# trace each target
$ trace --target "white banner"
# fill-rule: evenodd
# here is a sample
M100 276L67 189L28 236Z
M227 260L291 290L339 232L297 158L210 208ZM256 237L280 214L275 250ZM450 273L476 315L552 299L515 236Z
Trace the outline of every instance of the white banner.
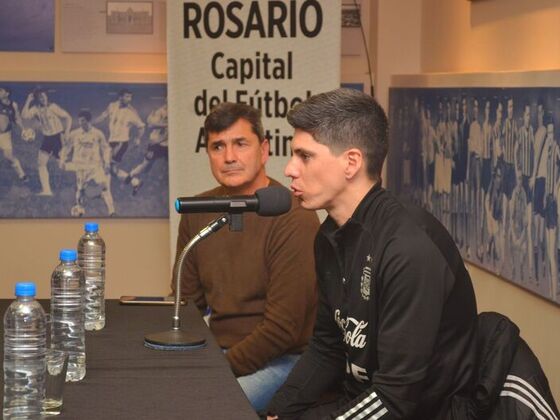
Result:
M267 173L278 181L288 184L282 172L290 154L290 143L293 131L285 119L288 109L311 95L337 88L340 84L341 0L241 1L220 2L197 0L167 2L168 42L168 57L169 149L169 171L171 255L174 259L177 229L179 218L174 209L175 198L179 196L191 196L218 185L209 170L203 133L203 122L212 107L223 101L247 103L261 110L265 129L271 145Z

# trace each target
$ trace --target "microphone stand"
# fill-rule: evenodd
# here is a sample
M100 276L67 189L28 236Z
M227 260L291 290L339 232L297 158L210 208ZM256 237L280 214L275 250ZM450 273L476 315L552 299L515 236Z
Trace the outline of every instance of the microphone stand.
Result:
M206 344L206 339L195 336L188 332L181 330L180 310L181 292L181 278L183 263L189 251L199 242L213 233L217 231L227 224L240 220L236 217L232 217L240 215L227 214L220 216L203 229L189 241L182 251L178 259L175 270L176 279L174 309L174 314L172 320L172 326L171 330L146 335L144 341L146 347L157 350L189 350L204 347Z

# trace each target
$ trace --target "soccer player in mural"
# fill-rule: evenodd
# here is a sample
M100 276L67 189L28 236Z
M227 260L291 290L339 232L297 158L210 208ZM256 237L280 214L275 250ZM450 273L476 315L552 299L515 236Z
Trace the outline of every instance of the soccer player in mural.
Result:
M527 252L530 235L529 214L527 205L528 201L523 181L523 175L521 166L516 163L516 182L509 205L508 215L510 219L508 224L510 228L508 232L508 243L510 248L511 262L508 266L511 267L511 273L501 273L507 275L511 274L511 278L515 281L525 283L529 272Z
M444 170L444 152L447 123L442 99L438 99L438 108L437 123L435 128L434 149L434 190L432 199L433 205L433 213L441 222L443 218L442 201Z
M518 132L518 140L515 153L516 171L521 171L521 179L526 198L525 209L527 216L523 219L527 219L527 230L525 250L528 255L527 261L528 267L527 275L532 276L533 270L532 217L533 212L532 207L532 199L533 189L530 185L530 180L533 175L535 158L534 153L534 146L535 140L533 127L530 122L531 113L530 106L527 102L524 107L522 124ZM514 259L515 264L521 263L521 260Z
M457 192L454 196L456 201L457 215L457 228L455 240L460 249L467 245L467 216L466 183L466 178L468 154L468 146L469 130L471 122L468 110L468 102L466 97L461 98L461 117L459 121L458 140L457 148L454 152L454 164L452 174L452 180L454 188Z
M492 164L493 172L495 172L495 168L499 165L504 165L504 159L503 152L504 150L502 133L503 129L503 104L498 100L496 107L496 119L492 127Z
M503 131L504 159L505 165L504 178L505 184L504 186L506 195L510 200L515 183L515 150L518 139L518 130L517 125L514 119L514 102L511 96L507 101L507 115L504 124Z
M490 121L491 103L490 99L486 98L484 101L484 116L482 126L482 163L481 184L484 194L486 194L488 190L492 174L492 125Z
M453 116L453 111L451 101L447 99L445 106L446 121L442 146L443 158L441 186L442 196L442 203L443 217L441 221L446 227L449 230L451 226L451 202L450 198L451 194L451 183L453 160L453 147L457 133L457 124Z
M425 208L431 211L435 209L432 201L432 197L434 189L435 155L434 146L436 139L436 132L432 124L432 118L429 106L426 107L425 124L425 133L423 141L423 153L426 158L427 170L427 188L425 191Z
M496 117L491 129L490 137L491 149L491 175L488 190L485 196L485 210L486 228L485 233L486 237L485 242L486 246L487 256L492 262L494 260L492 248L495 234L493 229L491 217L493 216L489 213L487 204L495 202L496 198L489 197L491 193L496 194L496 183L494 180L499 172L500 193L503 193L503 178L504 168L502 135L503 127L503 105L498 98L495 113ZM491 187L494 185L493 190Z
M484 99L484 117L482 125L482 173L481 178L482 194L482 204L486 199L492 175L492 150L493 146L492 131L492 124L490 121L491 103L490 99ZM482 263L485 257L485 248L488 239L487 230L486 212L483 210L481 225L482 231L481 238L482 242L481 246L482 252L480 256Z
M23 132L23 127L17 103L10 99L11 91L6 87L0 86L0 150L5 158L10 164L16 173L19 180L23 182L27 182L28 178L24 171L20 162L13 152L12 135L15 126L19 127L20 133Z
M428 145L429 127L429 123L427 115L428 111L428 107L423 102L420 106L420 149L422 172L422 182L421 186L422 190L422 206L427 209L427 192L429 188L429 149Z
M557 241L558 211L557 194L560 182L559 169L560 171L560 148L554 132L554 122L552 116L548 116L546 123L547 132L545 148L546 164L545 193L545 239L546 249L547 275L544 279L548 279L550 286L550 295L553 299L557 299L558 279L558 264Z
M51 156L58 160L60 156L60 151L63 145L65 138L69 135L72 124L72 118L68 112L55 103L50 102L46 90L41 88L37 88L27 96L22 112L23 119L36 119L39 123L43 138L38 155L38 173L41 186L41 191L37 194L43 196L53 196L50 181L50 177L47 164Z
M459 124L461 116L460 108L460 104L458 100L454 100L454 115L452 123L452 142L451 183L451 209L450 232L456 244L459 246L458 231L458 214L460 210L458 196L459 198L459 185L457 184L456 157L459 152L460 143L459 134Z
M467 178L468 204L468 214L469 238L467 246L467 256L471 256L471 252L476 253L477 258L481 261L481 248L482 244L481 235L483 225L481 216L483 207L482 202L481 176L482 172L482 128L478 120L479 116L479 108L478 99L473 98L472 115L472 121L469 128L468 147Z
M104 112L92 122L96 125L108 119L109 135L109 141L112 151L112 156L111 171L120 181L125 181L129 174L121 168L118 167L121 163L124 156L129 146L130 140L133 140L133 145L138 146L145 131L145 125L132 104L133 95L131 91L127 89L121 89L118 94L118 99L108 105ZM130 138L134 135L133 139Z
M68 140L62 149L60 155L60 169L74 170L76 174L76 187L75 204L70 211L73 216L81 216L85 214L85 191L89 183L97 183L101 188L101 196L106 204L109 215L114 216L115 210L110 185L111 178L110 173L111 149L103 133L98 129L92 126L91 121L92 116L89 111L83 110L78 115L78 121L79 127L71 132ZM71 155L71 160L67 161Z
M412 141L411 146L412 174L413 196L412 198L415 204L421 206L422 202L423 172L423 167L421 159L417 158L421 155L422 142L421 144L421 105L418 97L414 96L413 107L411 114L410 129L410 134Z
M504 263L505 233L505 219L506 215L507 199L503 190L503 176L504 166L500 162L494 169L494 173L490 183L488 193L485 198L484 207L486 215L488 234L488 251L489 263L497 274L501 274Z
M159 159L168 159L168 117L167 104L164 105L152 111L147 119L148 129L150 130L148 146L142 162L133 168L124 182L130 183L132 187L132 195L136 195L143 183L139 176L150 171L155 161Z
M534 258L534 272L530 274L534 277L538 288L539 281L544 275L544 270L545 266L544 262L545 258L544 246L545 240L544 234L545 206L545 181L547 172L546 168L547 162L547 154L545 150L547 143L547 129L544 124L544 105L540 100L537 106L537 127L534 137L534 158L533 173L530 182L530 188L532 192L533 225L534 241L535 248L533 252Z

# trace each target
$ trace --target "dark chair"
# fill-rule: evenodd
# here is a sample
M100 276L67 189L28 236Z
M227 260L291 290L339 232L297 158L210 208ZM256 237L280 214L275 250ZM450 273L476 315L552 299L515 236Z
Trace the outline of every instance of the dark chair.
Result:
M519 329L513 322L503 315L495 312L480 313L478 320L478 376L470 411L475 418L481 420L560 420L560 416L549 386L548 381L537 358L526 343L519 335Z

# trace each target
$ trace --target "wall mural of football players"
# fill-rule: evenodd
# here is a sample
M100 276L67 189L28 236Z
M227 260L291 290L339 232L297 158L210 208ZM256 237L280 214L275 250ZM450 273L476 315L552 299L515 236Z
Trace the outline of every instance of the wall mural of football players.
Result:
M467 260L536 293L560 303L559 245L560 151L560 101L560 88L390 88L390 148L387 170L388 187L398 194L413 200L430 211L444 223ZM410 110L417 113L408 117L409 121L419 121L420 130L407 130L403 115ZM422 168L414 177L406 179L402 174L405 167ZM412 148L421 152L411 155Z
M131 217L168 217L168 188L166 83L4 82L0 83L0 218Z

